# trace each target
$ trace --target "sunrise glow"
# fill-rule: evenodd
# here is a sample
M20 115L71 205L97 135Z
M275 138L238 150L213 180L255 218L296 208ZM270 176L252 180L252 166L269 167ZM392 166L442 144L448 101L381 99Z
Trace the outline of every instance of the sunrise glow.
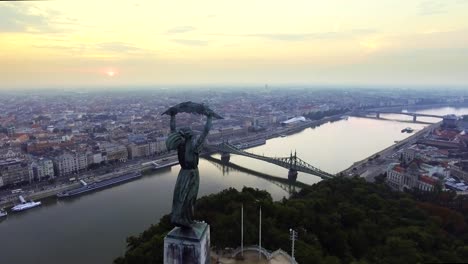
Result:
M463 84L468 82L466 52L468 42L468 1L454 0L393 0L319 1L301 0L293 1L249 0L163 1L104 0L100 1L16 1L0 2L0 83L5 86L58 85L92 85L106 84L106 77L119 77L117 84L260 84L284 84L291 83L314 84ZM93 74L111 63L120 70L109 69L98 75ZM63 77L58 83L56 76ZM125 76L118 74L124 70Z

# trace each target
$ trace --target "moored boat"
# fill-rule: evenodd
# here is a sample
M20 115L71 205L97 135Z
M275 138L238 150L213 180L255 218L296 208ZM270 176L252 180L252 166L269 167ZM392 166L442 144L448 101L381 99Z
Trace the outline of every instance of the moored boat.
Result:
M414 131L414 129L413 129L409 127L403 129L402 128L401 133L406 133L404 132L409 133L415 132Z
M12 211L19 212L17 211L22 211L36 207L41 205L41 203L39 200L38 202L30 201L31 202L26 202L16 205L10 209L12 209Z
M130 173L119 176L113 178L90 184L83 184L83 186L67 191L56 194L58 198L64 198L78 195L111 186L138 178L142 177L142 174L138 172L139 173Z
M8 215L6 211L2 209L0 209L0 219L2 217L6 217Z

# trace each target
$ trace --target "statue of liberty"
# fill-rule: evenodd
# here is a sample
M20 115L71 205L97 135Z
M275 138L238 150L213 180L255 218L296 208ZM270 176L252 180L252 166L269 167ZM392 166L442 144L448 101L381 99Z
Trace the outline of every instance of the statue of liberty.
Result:
M170 128L171 132L166 141L167 150L177 150L179 163L181 167L174 190L172 207L171 222L175 225L184 228L190 228L193 221L193 213L195 202L197 198L199 186L199 173L198 169L199 155L203 147L204 142L211 128L213 118L222 119L222 117L218 115L205 105L191 102L184 102L168 109L163 114L170 115ZM175 118L176 114L181 112L205 115L207 119L202 135L196 136L192 130L187 127L176 129L176 123Z

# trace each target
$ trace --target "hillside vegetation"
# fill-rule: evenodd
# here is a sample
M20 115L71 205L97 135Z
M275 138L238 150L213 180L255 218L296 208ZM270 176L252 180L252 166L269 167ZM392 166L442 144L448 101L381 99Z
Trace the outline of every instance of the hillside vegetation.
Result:
M416 263L439 262L466 262L468 257L467 210L466 203L452 194L442 193L432 193L428 194L416 193L404 194L391 191L385 185L367 183L361 179L336 178L331 180L327 180L303 189L289 199L274 202L267 192L245 187L241 192L234 189L228 189L216 194L203 197L197 201L196 219L203 219L211 225L211 244L214 248L223 249L227 247L235 248L240 245L240 219L241 205L244 204L244 237L245 245L258 244L258 207L262 206L262 246L270 250L282 249L290 251L289 228L298 230L299 239L296 244L296 258L299 263ZM166 214L158 224L152 226L141 234L127 239L128 248L125 255L115 260L115 264L152 263L163 263L163 237L173 228Z

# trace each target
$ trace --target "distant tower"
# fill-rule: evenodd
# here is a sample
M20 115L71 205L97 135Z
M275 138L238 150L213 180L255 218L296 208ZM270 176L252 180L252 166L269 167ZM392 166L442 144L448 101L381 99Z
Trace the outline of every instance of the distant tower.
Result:
M15 133L15 128L14 126L10 126L7 128L7 132L8 136L13 136Z

